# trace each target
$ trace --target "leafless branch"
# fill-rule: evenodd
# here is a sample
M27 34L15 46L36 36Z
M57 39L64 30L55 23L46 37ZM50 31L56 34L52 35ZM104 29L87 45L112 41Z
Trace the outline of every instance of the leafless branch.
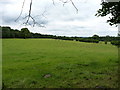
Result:
M63 6L70 1L68 0L64 1L62 0L58 0L61 1L63 4Z
M53 4L54 6L55 4L54 0L52 0Z
M23 10L25 2L25 0L24 0L22 6L22 8L20 14L16 20L15 21L15 22L21 17Z
M34 1L31 0L29 10L28 15L23 18L23 19L27 19L26 22L22 23L25 25L32 25L34 28L35 24L37 24L41 27L45 27L42 25L41 25L35 21L37 20L34 19L34 16L33 18L31 14L32 6L32 2ZM20 15L19 16L15 21L16 21L21 17L23 10L25 2L25 0L23 2L23 3ZM44 15L45 11L44 11L42 15L42 16L46 17ZM32 23L30 23L30 18L32 21Z
M77 13L78 13L78 9L72 0L68 0L64 1L65 0L58 0L61 1L63 4L63 6L67 3L71 2L74 7L75 8Z
M70 0L72 4L76 10L77 14L78 13L78 9L77 8L72 0Z
M26 25L28 23L30 18L31 18L31 12L32 4L32 0L31 0L30 4L29 15L28 13L28 18L26 22Z
M34 28L35 25L39 25L41 27L46 27L44 26L43 25L38 23L37 21L36 23L35 16L34 18L31 14L32 10L32 6L33 0L31 0L30 3L28 15L23 18L23 19L27 19L26 20L23 24L28 25L32 25ZM61 1L63 3L63 7L67 2L68 4L70 1L76 10L78 14L78 9L77 8L72 0L68 0L64 1L65 0L58 0ZM19 17L14 21L16 21L21 17L23 10L25 2L25 0L23 2L23 3L21 11ZM36 15L38 16L41 16L46 18L44 14L45 14L46 10L40 15ZM53 4L54 6L55 4L54 0L52 0ZM32 23L29 22L32 20Z
M37 15L33 17L35 19L37 17L42 17L47 18L45 15L46 11L47 13L46 8L41 15Z

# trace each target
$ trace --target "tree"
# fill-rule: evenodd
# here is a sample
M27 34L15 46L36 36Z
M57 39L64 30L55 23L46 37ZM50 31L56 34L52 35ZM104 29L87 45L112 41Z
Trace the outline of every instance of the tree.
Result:
M102 1L101 6L102 4L102 8L97 11L96 16L98 16L99 18L99 16L103 17L109 15L107 14L111 14L111 18L110 16L109 19L106 21L111 25L118 25L116 24L120 23L120 2L108 2L105 0L100 0ZM44 27L44 26L36 22L36 21L32 15L31 16L32 10L33 0L30 0L29 9L28 15L24 17L27 19L26 22L22 23L26 25L31 25L35 26L37 24L42 27ZM73 0L58 0L63 3L64 6L66 3L71 3L78 13L78 10L75 4L74 4ZM22 14L24 5L26 0L24 0L23 3L22 8L20 14L16 20L17 21L20 17ZM54 0L50 0L54 3L52 4L55 5L55 4ZM30 18L32 21L32 25L30 22ZM42 16L44 13L43 11Z
M21 30L21 34L24 39L29 38L31 35L29 30L27 29L29 28L22 28Z
M103 17L108 15L111 14L111 18L110 16L109 19L107 21L111 26L114 25L118 25L116 24L120 23L120 1L118 2L106 2L103 0L101 4L102 6L102 8L98 10L96 16L98 16L99 18L99 16Z
M11 34L10 36L11 33L10 32L11 28L9 27L2 27L2 34L3 38L10 38Z
M96 35L91 36L94 38L92 39L99 39L99 37L100 36Z

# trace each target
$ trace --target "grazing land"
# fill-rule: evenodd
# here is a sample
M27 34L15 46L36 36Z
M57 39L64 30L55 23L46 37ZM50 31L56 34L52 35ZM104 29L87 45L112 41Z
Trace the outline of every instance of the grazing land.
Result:
M3 56L2 54L3 60L3 82L5 87L10 88L117 88L118 86L118 72L117 74L118 68L118 49L117 47L110 44L98 43L88 43L73 41L56 40L52 39L3 39Z

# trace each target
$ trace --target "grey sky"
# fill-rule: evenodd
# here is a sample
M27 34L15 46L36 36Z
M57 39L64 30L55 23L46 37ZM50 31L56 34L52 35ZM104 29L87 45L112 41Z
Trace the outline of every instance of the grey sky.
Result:
M79 11L77 14L76 11L74 7L73 7L71 3L67 3L64 7L63 4L58 0L53 0L55 1L55 5L52 4L52 0L33 0L32 15L33 16L35 16L37 22L44 24L47 27L45 28L27 26L31 32L36 32L44 34L62 35L65 36L91 36L95 34L97 34L101 36L109 35L113 36L117 36L118 30L115 26L109 26L109 24L105 22L109 17L110 16L104 17L97 17L95 16L96 12L101 6L100 7L101 0L73 0L73 1L78 9ZM2 23L0 24L6 26L10 26L13 28L20 29L26 26L21 25L24 21L22 18L26 16L27 14L28 13L30 0L26 0L22 15L19 20L20 21L15 22L15 19L19 16L21 9L23 1L24 0L0 0L0 7L1 5L2 9L0 9L0 16L2 19ZM46 17L41 16L41 14L45 11L44 16Z

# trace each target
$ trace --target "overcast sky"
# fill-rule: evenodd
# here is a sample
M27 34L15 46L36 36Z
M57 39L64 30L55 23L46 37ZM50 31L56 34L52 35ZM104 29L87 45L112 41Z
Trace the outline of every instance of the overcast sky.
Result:
M24 27L28 27L31 32L36 32L44 34L49 34L67 36L78 36L82 37L91 36L95 34L99 35L100 36L104 36L108 35L113 36L117 36L118 31L117 27L113 26L111 26L107 23L106 22L109 17L110 16L104 17L97 17L95 16L96 12L101 6L100 7L101 0L73 0L74 3L78 9L79 10L77 14L76 11L72 4L70 3L65 4L65 6L59 1L61 0L53 0L55 1L55 5L52 4L52 0L33 0L32 15L36 20L37 22L45 25L45 28L43 28L36 26L35 27L27 26L22 25L23 22L25 22L25 19L23 19L28 13L30 0L26 0L22 15L16 23L15 20L19 15L20 14L23 2L23 0L0 0L0 6L2 7L0 10L0 16L2 20L1 23L0 21L1 26L9 26L15 29L20 29ZM42 16L42 15L44 11L44 16ZM62 0L65 1L67 0Z

